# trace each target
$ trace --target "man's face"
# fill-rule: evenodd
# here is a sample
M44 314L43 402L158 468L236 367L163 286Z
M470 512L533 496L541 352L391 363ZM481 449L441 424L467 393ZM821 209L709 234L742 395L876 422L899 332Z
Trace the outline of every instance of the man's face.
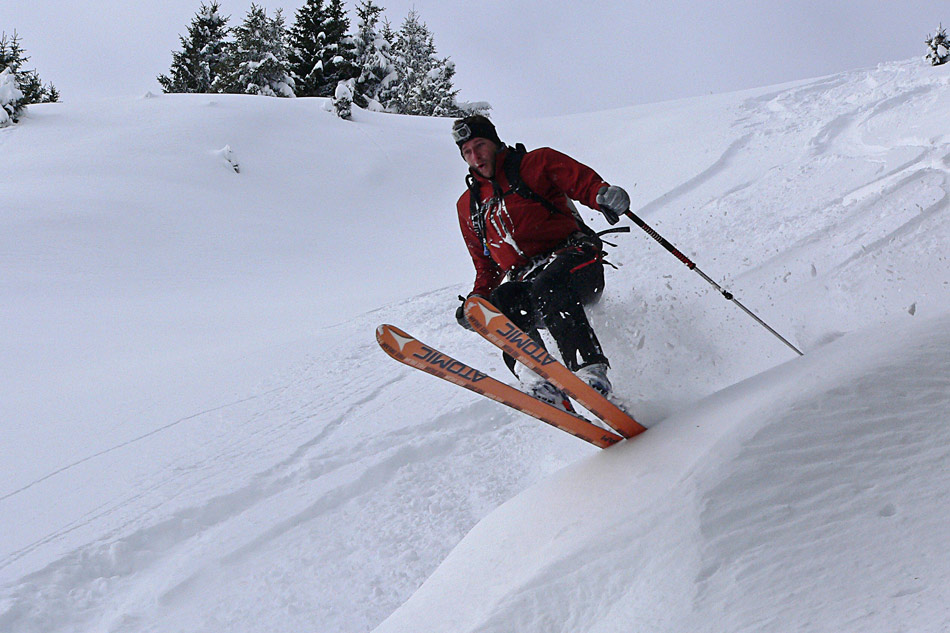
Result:
M465 142L461 147L462 156L466 163L479 174L487 178L491 178L494 174L496 153L498 148L495 143L485 138L477 137Z

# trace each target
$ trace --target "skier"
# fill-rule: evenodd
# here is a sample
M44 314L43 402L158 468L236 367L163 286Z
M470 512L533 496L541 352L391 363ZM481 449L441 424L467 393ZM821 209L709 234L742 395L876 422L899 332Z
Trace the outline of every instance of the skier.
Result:
M609 364L583 308L599 299L604 286L602 242L581 220L570 199L601 212L612 225L629 209L630 199L625 189L607 184L595 171L553 148L543 148L526 152L522 146L509 147L501 142L492 122L486 116L474 115L456 120L451 133L468 167L467 189L456 203L461 231L477 272L470 296L476 295L487 299L537 342L543 345L538 328L546 328L555 341L566 366L595 389L608 396L612 387L607 375ZM565 410L571 407L566 394L505 354L505 361L529 394ZM462 304L455 313L458 323L470 330Z

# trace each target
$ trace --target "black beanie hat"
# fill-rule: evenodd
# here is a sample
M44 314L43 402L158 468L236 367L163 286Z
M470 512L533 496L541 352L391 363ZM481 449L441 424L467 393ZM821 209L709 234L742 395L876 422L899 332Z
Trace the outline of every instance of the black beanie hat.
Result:
M502 145L494 126L490 120L483 115L472 115L456 120L453 124L452 133L456 143L460 150L462 145L473 138L484 138L489 140L502 147Z

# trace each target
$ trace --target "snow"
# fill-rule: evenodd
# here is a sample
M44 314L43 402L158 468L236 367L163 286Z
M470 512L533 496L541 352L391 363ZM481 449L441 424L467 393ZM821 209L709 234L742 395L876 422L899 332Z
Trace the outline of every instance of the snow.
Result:
M606 454L574 464L498 508L465 538L414 597L376 631L440 630L463 631L625 630L622 623L636 623L636 629L678 631L714 630L739 631L838 630L944 630L949 622L946 555L948 491L944 465L950 454L950 432L946 426L950 383L948 317L901 329L885 328L851 334L807 356L740 383L670 417L636 441L612 449Z
M481 631L936 631L950 628L949 485L944 466L950 452L949 206L948 71L913 60L780 86L586 115L518 121L495 117L502 139L566 151L630 192L636 213L806 354L798 357L640 231L613 237L604 299L590 314L612 363L611 380L649 431L604 451L477 396L392 362L375 346L375 326L390 322L482 371L507 376L499 355L454 322L454 310L473 275L453 210L466 173L445 121L354 110L352 122L334 117L324 99L287 100L235 95L179 95L31 106L18 124L0 130L5 167L0 222L0 631ZM582 208L592 226L606 228L598 214Z
M339 81L335 89L334 96L335 100L344 100L342 99L352 100L353 96L353 89L354 81L353 79L345 81Z

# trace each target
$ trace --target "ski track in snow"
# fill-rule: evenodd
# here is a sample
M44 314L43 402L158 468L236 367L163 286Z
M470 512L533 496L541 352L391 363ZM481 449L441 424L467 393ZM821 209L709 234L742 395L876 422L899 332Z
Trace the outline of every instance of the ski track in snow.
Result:
M115 445L66 465L39 478L34 480L22 487L0 496L1 501L22 493L47 480L65 473L69 470L85 463L121 449L125 448L159 433L166 431L180 424L188 422L197 418L224 410L237 405L257 399L266 394L258 394L234 403L227 404L184 417L132 439ZM5 565L0 562L0 570ZM17 559L15 554L13 560Z
M438 562L437 556L419 556L403 543L420 540L418 532L440 526L459 539L487 509L521 487L539 460L519 463L525 434L534 435L534 424L498 412L490 402L433 407L411 393L405 379L418 376L381 363L347 363L376 353L375 344L354 351L341 348L337 381L321 379L323 396L311 401L311 382L333 355L315 361L290 382L252 399L191 416L153 432L167 431L182 421L235 418L249 433L203 453L203 463L174 463L167 470L149 474L151 484L124 498L116 499L2 559L2 569L81 530L105 535L24 578L4 600L11 606L0 614L0 624L13 630L53 630L63 620L123 628L134 625L149 631L150 611L111 623L97 612L97 605L129 600L148 581L164 587L154 600L159 607L186 609L195 587L224 584L223 569L238 569L280 539L307 540L311 529L324 536L304 548L310 561L347 546L368 551L361 561L350 561L348 569L368 567L348 583L343 575L334 583L338 593L334 601L322 596L301 613L302 622L316 617L340 627L353 626L353 618L342 609L363 593L358 602L373 605L359 621L367 628L408 597L418 581ZM513 453L511 473L500 472L476 484L490 488L468 501L475 504L470 515L457 510L466 504L463 488L426 485L450 473L470 471L486 453ZM378 408L391 400L422 414L422 419L408 428L373 429L367 418L379 418ZM210 496L196 506L182 499L203 499L202 490L190 490L195 480L231 480L228 493ZM373 585L358 586L366 577L378 574L378 561L393 558L405 569L401 577L380 579ZM149 439L151 433L65 467L22 489L65 474L71 468ZM265 445L297 446L271 464L254 456ZM394 516L385 499L405 497L405 516ZM234 466L251 461L266 466L256 474ZM332 530L356 520L356 534L349 529L333 538ZM568 455L589 451L567 442ZM441 540L431 545L435 553L452 544ZM337 406L331 404L339 392L351 395ZM36 592L43 592L40 608L33 608ZM360 321L359 330L372 331L370 322ZM194 566L179 564L180 560L204 561ZM257 520L261 529L246 525Z
M640 208L638 213L648 216L656 211L674 205L676 200L694 192L702 186L712 180L717 176L726 172L735 159L740 155L750 142L751 135L745 135L732 143L712 165L686 182Z

